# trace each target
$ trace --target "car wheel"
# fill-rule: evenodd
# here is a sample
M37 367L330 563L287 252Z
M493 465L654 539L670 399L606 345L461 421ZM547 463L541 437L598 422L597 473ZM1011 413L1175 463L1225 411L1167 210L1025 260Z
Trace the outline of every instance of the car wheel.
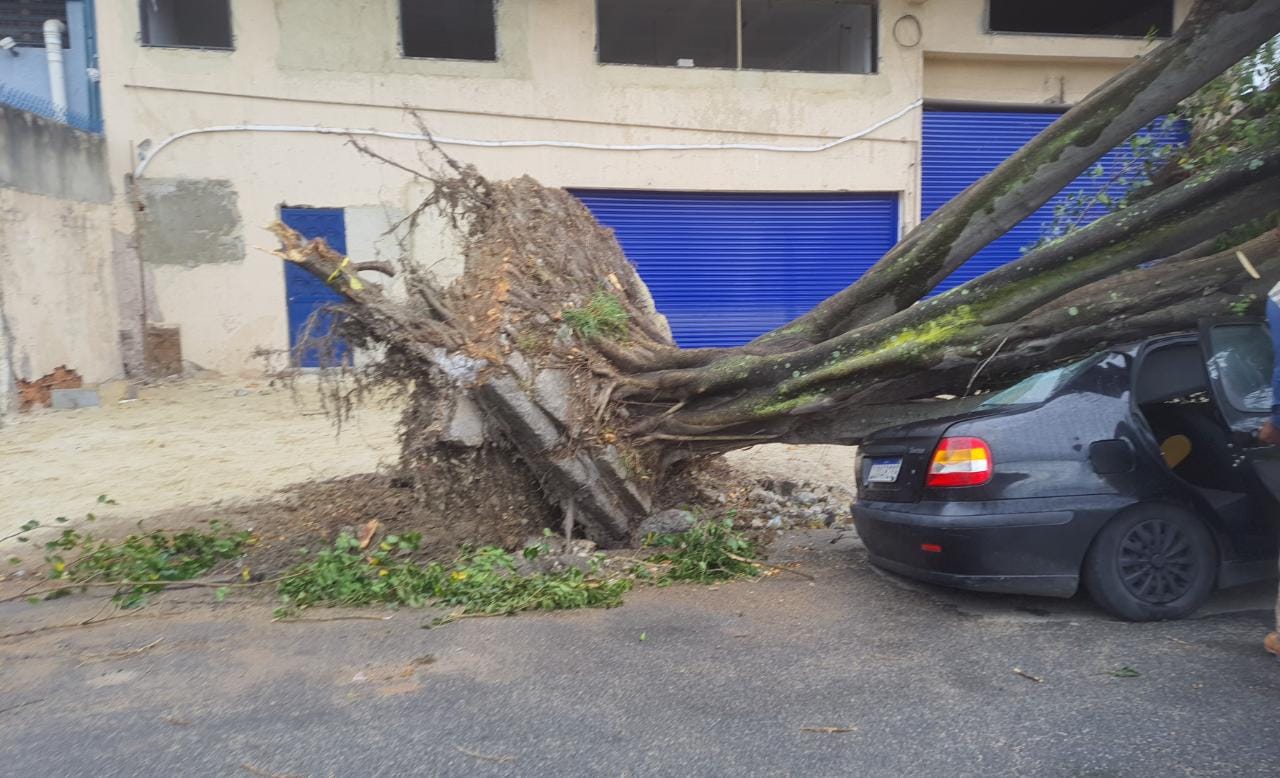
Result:
M1096 603L1120 618L1135 621L1178 619L1190 614L1206 600L1212 590L1216 574L1216 550L1212 537L1198 517L1184 509L1169 505L1152 503L1136 506L1113 518L1096 537L1085 560L1082 577L1086 588Z

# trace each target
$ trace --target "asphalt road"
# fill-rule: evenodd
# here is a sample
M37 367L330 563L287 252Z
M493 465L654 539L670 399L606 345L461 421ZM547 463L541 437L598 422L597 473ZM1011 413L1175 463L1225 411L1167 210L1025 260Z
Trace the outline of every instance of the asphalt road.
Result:
M402 611L389 618L272 624L264 602L163 602L138 615L89 628L49 630L0 640L0 775L146 775L345 776L368 775L844 775L981 776L1280 775L1280 665L1261 651L1274 591L1265 585L1219 597L1198 617L1177 623L1131 624L1109 620L1085 602L971 595L911 584L868 568L855 541L830 542L831 533L794 533L774 558L799 558L815 582L787 574L729 585L638 590L619 609L466 621L424 630L425 613ZM82 619L98 611L101 601L77 597L39 605L0 604L0 634Z

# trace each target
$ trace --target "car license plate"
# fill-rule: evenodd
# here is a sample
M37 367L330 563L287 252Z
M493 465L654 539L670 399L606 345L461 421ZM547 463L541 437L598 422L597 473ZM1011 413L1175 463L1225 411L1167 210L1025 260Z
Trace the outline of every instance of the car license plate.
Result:
M901 467L901 458L879 458L873 459L867 473L866 483L891 483L897 480Z

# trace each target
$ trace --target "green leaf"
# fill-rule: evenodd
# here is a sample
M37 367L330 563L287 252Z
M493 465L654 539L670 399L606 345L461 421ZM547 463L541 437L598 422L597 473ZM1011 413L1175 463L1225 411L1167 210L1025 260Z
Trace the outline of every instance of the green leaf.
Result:
M1120 678L1131 678L1138 677L1142 674L1128 666L1123 666L1114 670L1108 671L1108 674L1113 677Z
M220 602L224 601L229 592L229 587L224 586L216 589L214 593L215 601Z

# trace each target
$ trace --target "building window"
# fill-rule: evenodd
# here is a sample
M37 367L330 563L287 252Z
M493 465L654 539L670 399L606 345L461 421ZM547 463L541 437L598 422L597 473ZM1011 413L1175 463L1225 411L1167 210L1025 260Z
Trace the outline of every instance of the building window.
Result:
M404 57L433 58L490 61L496 61L496 17L494 0L400 0L400 13L402 50Z
M233 49L231 26L230 0L140 0L142 44L148 46L216 49Z
M1173 0L1075 0L1069 3L1053 2L1027 2L1023 0L989 0L988 17L988 30L994 32L1130 37L1145 37L1150 35L1166 37L1173 33Z
M67 23L66 0L0 0L0 38L12 37L18 46L44 46L43 25L46 20L58 20ZM69 47L69 36L64 36L64 48Z
M597 0L598 54L601 63L661 66L728 68L846 73L874 73L876 68L876 5L870 0Z

